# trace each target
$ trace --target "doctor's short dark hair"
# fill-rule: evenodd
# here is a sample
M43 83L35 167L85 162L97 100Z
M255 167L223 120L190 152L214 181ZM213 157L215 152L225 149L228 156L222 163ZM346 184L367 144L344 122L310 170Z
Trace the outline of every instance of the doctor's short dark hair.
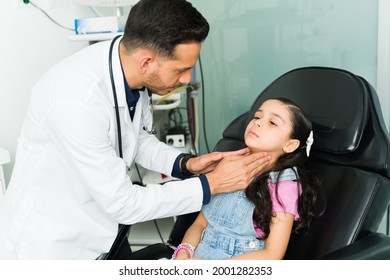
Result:
M152 51L158 55L172 59L175 58L175 48L178 44L198 42L201 43L205 40L209 32L209 25L207 21L195 7L190 3L184 0L141 0L131 8L126 24L122 41L127 52L131 53L138 48L143 48Z

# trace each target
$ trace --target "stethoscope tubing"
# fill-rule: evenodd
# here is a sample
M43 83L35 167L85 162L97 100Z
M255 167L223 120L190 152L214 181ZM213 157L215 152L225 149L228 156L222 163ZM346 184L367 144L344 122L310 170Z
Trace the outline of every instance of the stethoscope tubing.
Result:
M115 84L114 80L112 62L112 55L113 49L115 42L121 35L118 35L112 40L109 51L109 68L111 84L112 88L113 96L115 107L116 120L117 124L118 142L118 147L119 155L122 159L123 157L122 143L121 138L122 140L121 133L121 129L120 118L119 109Z
M117 126L118 142L118 147L119 155L122 159L123 157L121 131L120 118L119 109L116 90L113 73L112 60L112 54L115 41L122 35L118 35L112 40L109 51L109 67L110 77L113 95L115 106L115 110ZM124 238L127 238L127 234L130 228L130 225L119 224L117 237L116 237L110 250L104 257L106 259L115 259L115 255L117 252L112 250L120 248Z

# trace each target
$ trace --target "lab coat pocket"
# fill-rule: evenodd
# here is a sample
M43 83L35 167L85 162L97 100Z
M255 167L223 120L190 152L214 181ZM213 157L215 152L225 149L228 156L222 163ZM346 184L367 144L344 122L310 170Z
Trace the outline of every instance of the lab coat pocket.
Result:
M20 243L19 258L24 259L78 259L81 250L90 237L90 235L83 234L71 228L57 222L37 212L32 212L28 224L27 222L25 233Z

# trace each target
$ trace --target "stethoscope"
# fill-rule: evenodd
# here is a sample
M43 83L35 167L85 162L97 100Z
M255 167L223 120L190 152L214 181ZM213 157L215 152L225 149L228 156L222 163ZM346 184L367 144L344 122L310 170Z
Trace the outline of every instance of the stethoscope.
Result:
M122 142L120 120L119 107L118 105L116 89L114 79L112 63L112 54L115 41L122 35L117 35L113 40L110 45L109 54L109 66L110 78L112 89L115 106L115 110L117 126L118 136L118 147L119 155L122 159L123 157ZM116 244L120 242L127 236L126 235L131 225L127 225L119 224L118 234L111 248L115 248L119 245ZM149 105L150 111L152 118L152 124L151 129L147 129L146 124L142 128L149 134L157 134L154 127L153 112L153 107L151 93L149 93ZM107 259L109 254L105 254L99 257L100 258ZM117 252L113 252L114 255Z
M112 89L115 106L115 110L117 126L118 136L118 146L119 154L123 159L123 153L122 148L120 118L119 109L115 84L113 72L112 61L112 57L113 49L115 42L122 35L117 35L112 41L110 45L109 54L109 66L110 78ZM154 112L153 110L152 95L149 91L148 96L149 94L149 107L152 119L152 123L151 128L147 128L146 123L144 124L143 128L148 134L153 135L151 134L156 134L156 131L154 125L154 121L153 116Z

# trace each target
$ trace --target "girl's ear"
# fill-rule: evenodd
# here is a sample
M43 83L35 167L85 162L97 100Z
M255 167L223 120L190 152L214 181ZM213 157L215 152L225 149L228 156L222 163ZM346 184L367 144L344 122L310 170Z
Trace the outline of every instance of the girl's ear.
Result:
M290 139L283 148L283 151L286 153L291 153L295 151L299 146L300 145L300 141L296 139Z

